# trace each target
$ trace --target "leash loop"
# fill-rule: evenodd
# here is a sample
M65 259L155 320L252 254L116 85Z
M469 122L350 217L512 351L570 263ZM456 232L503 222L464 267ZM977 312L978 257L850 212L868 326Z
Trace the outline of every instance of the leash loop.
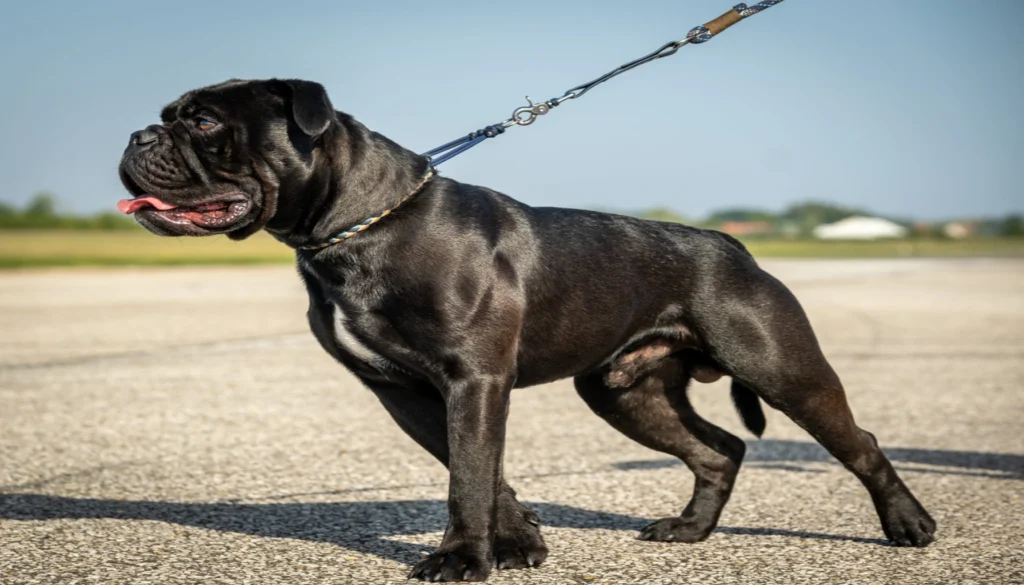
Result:
M489 138L502 134L506 128L514 126L529 126L539 117L548 113L563 102L581 97L596 86L638 66L675 54L680 48L688 44L703 44L738 22L763 11L782 2L784 0L764 0L751 6L741 3L715 19L691 29L684 39L668 42L653 52L622 65L591 81L569 89L560 97L534 104L527 95L527 105L515 109L511 117L501 122L476 131L431 150L422 154L433 168Z

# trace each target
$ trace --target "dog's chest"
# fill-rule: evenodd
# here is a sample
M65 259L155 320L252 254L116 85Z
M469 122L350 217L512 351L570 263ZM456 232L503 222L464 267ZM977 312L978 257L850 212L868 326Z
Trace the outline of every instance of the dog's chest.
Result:
M345 289L343 279L324 280L314 266L300 256L299 265L311 294L311 307L316 307L315 316L311 314L311 325L317 338L326 350L344 363L354 360L379 372L401 370L387 355L387 348L371 349L370 345L377 345L379 324L365 318L367 308L358 295L372 295L373 289L368 293L364 286L357 287L357 292ZM351 312L351 306L362 309L363 316ZM349 302L345 300L348 294L357 296ZM350 307L350 311L346 312L345 307ZM363 340L371 340L369 345ZM345 359L337 354L344 354Z
M383 358L358 339L352 330L352 325L341 306L332 302L333 308L332 316L333 332L335 340L342 349L361 361L373 365L381 362Z

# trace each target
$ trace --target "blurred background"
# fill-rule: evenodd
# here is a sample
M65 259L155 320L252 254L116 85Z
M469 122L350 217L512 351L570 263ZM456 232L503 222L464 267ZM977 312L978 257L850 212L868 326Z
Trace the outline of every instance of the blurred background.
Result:
M1008 0L975 4L949 1L814 2L791 0L734 27L708 44L686 47L674 56L629 72L525 128L517 128L444 165L444 174L497 189L530 204L595 208L717 228L746 239L759 256L1021 255L1024 137L1017 108L1024 102L1024 4ZM529 96L545 100L672 40L729 8L719 0L480 3L476 2L203 2L184 0L172 3L27 1L8 6L0 25L0 128L0 265L288 262L292 253L264 236L238 246L219 239L186 242L149 237L113 209L123 192L115 169L130 132L156 121L160 107L188 89L232 78L296 77L322 82L337 107L411 149L420 152L506 117Z
M0 15L0 559L0 583L396 583L439 542L446 523L447 471L399 429L369 391L317 345L306 320L308 297L288 248L262 233L240 243L217 238L157 238L117 213L119 160L131 132L157 122L161 107L189 89L233 78L304 78L324 83L335 106L414 151L424 151L510 116L526 99L546 100L650 51L725 12L735 0L526 1L36 1L6 2ZM592 208L708 227L735 234L799 298L863 428L873 432L905 481L939 523L938 540L923 552L888 546L863 486L797 426L771 408L762 441L744 430L728 397L728 380L688 388L696 412L749 442L745 466L718 529L700 546L654 544L634 538L648 520L680 512L694 480L678 461L633 443L590 412L568 379L514 393L503 469L522 500L540 512L551 556L537 571L497 571L490 583L1022 583L1024 513L1024 242L1024 127L1024 3L1019 0L788 0L704 43L624 74L524 128L514 128L440 167L448 177L497 189L529 204Z

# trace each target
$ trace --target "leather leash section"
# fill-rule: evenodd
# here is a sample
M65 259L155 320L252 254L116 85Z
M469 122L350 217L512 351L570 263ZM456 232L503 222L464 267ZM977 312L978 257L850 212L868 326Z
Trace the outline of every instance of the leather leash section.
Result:
M738 10L732 9L715 19L704 24L703 27L713 35L716 35L722 32L731 26L741 21L743 18Z

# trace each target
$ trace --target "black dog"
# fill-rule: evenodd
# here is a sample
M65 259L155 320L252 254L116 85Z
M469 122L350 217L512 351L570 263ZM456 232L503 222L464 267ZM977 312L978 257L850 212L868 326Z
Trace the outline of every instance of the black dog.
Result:
M119 204L149 230L162 236L226 234L240 240L263 228L294 249L310 297L309 323L320 344L376 394L401 428L450 469L449 522L439 550L414 566L411 576L429 580L484 580L492 569L537 566L547 555L536 515L518 502L501 475L506 419L511 389L573 377L581 398L612 426L645 446L679 457L697 476L693 496L681 515L657 521L642 530L641 539L690 542L702 540L712 531L731 492L745 449L743 441L697 416L685 395L690 378L709 383L723 375L732 376L732 395L747 426L759 436L765 425L758 397L795 420L862 481L871 494L886 535L898 545L925 546L933 540L935 523L903 483L870 434L856 426L838 377L824 358L803 310L788 289L760 268L737 240L718 232L589 211L529 207L492 190L433 175L428 161L334 110L322 86L305 80L233 81L187 93L162 111L162 123L134 133L119 168L123 182L134 197Z

